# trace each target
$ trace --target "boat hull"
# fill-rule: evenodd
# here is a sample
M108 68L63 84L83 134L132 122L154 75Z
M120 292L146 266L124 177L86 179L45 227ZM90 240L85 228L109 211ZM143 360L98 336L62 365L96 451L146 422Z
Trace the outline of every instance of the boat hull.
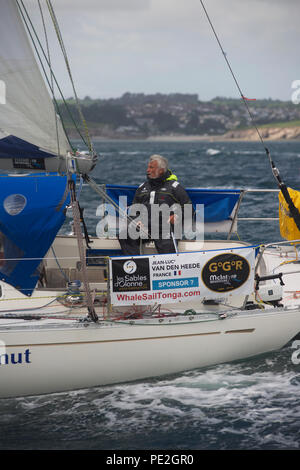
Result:
M1 383L0 398L45 394L138 380L153 377L161 376L251 357L281 348L300 331L300 310L286 311L268 311L244 312L231 318L202 321L194 317L173 321L166 319L156 323L150 321L114 324L99 324L49 325L26 328L0 329L0 338L2 346L1 354L0 377Z

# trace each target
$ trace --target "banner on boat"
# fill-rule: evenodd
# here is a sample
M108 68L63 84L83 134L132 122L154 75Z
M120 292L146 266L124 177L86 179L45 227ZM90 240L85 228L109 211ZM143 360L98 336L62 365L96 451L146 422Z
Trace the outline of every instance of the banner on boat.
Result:
M236 293L244 295L250 294L253 290L254 280L255 246L224 251L216 250L201 252L130 257L118 257L110 259L110 296L111 304L116 306L127 305L141 305L175 303L208 299L225 298Z

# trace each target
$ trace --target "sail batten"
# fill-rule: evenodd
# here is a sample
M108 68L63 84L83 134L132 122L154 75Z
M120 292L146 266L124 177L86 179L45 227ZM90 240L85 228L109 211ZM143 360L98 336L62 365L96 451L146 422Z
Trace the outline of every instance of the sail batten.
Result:
M5 100L0 106L0 167L2 159L10 158L15 149L15 158L46 158L57 157L58 151L63 158L71 149L60 120L55 114L54 106L37 63L16 2L11 0L0 0L1 11L0 22L0 80L5 83Z

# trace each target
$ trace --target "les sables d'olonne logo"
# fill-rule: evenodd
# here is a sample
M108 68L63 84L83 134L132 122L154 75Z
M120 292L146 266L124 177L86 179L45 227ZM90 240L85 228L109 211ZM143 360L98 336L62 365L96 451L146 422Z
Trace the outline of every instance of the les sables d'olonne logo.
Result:
M150 290L150 279L149 258L140 258L134 260L130 259L124 260L112 260L112 270L113 292L143 291Z

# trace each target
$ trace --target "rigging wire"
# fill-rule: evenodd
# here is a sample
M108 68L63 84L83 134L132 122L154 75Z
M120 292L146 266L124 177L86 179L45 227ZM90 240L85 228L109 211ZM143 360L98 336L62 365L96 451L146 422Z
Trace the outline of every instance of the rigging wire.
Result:
M51 87L52 99L54 103L55 101L54 91L53 70L51 64L51 60L50 51L47 33L45 21L41 5L40 0L38 0L38 4L42 21L44 32L46 46L48 58L48 61L50 65L50 75ZM58 116L54 107L54 118L56 131L57 147L57 154L60 155L59 133L58 128Z
M300 215L299 211L295 206L292 200L287 187L281 178L279 171L272 160L271 155L269 150L265 144L264 140L256 124L254 118L248 105L247 100L242 92L241 88L235 75L219 38L204 4L203 0L199 0L208 21L219 46L231 74L240 94L244 104L250 117L253 127L254 127L265 150L271 166L272 173L288 205L291 217L293 218L296 225L300 232Z
M89 147L76 122L72 114L57 80L50 63L49 62L47 56L32 22L25 6L23 0L16 0L17 5L25 26L29 35L34 48L36 53L44 75L53 96L54 91L51 86L51 82L46 71L40 52L41 51L47 65L47 66L51 72L53 79L62 99L62 100L71 120L79 135L87 147ZM55 105L56 109L61 118L61 122L63 127L71 149L75 151L71 142L69 139L68 134L64 125L64 122L61 116L58 104L56 99L54 97ZM40 49L39 52L38 45Z
M46 80L50 89L53 95L54 91L51 88L51 83L50 81L40 54L32 33L33 32L36 38L40 48L46 61L48 67L51 67L46 56L45 52L36 32L28 13L24 4L22 0L20 0L22 4L22 9L18 0L16 2L23 20L25 26L29 35L34 48L38 58ZM54 81L60 93L61 97L73 123L75 126L77 131L81 137L84 142L84 140L70 111L65 100L56 78L54 74L53 75ZM61 118L61 122L65 132L66 137L70 146L74 152L74 149L68 137L64 124L63 120ZM58 104L55 98L55 106L58 114L60 115ZM28 22L29 22L32 30L31 32Z
M212 22L210 18L203 2L203 0L199 0L202 6L208 21L222 53L226 62L230 72L237 87L242 99L245 106L250 117L252 123L255 128L261 142L268 156L269 156L270 152L266 146L262 136L255 122L255 120L249 107L246 99L244 94L243 94L240 86L229 61L218 36Z
M74 83L69 62L67 54L59 26L53 7L50 0L46 0L48 8L54 27L57 37L59 43L63 54L66 66L69 76L73 91L78 112L82 121L88 145L90 152L93 152L93 148L89 133L88 127L84 117L82 111L77 94Z

